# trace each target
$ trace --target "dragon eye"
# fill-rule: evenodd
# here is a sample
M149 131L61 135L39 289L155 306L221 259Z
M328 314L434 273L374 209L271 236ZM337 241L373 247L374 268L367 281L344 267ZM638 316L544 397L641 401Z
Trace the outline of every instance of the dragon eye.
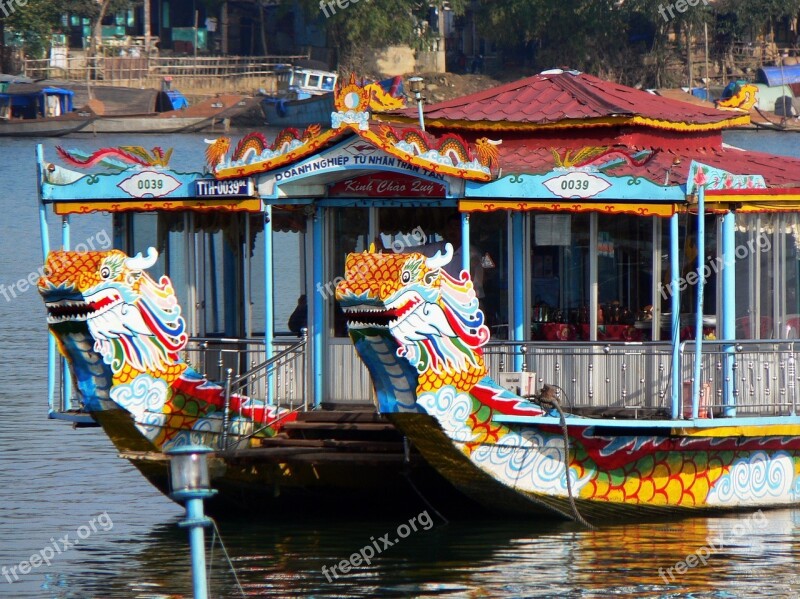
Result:
M113 276L112 275L111 269L107 266L103 266L100 270L100 276L104 279L109 279Z
M401 282L405 284L409 283L411 280L411 274L408 270L404 270L401 275Z

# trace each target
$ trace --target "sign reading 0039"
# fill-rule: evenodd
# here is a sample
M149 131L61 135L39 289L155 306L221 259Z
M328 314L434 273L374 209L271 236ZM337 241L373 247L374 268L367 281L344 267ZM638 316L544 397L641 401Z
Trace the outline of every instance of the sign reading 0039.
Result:
M136 198L143 198L147 197L158 198L168 195L180 187L182 183L174 177L165 173L156 171L143 171L133 175L122 181L117 186L129 195Z
M595 175L580 171L573 171L547 180L543 182L544 186L555 195L564 198L588 198L594 196L612 186L604 179Z

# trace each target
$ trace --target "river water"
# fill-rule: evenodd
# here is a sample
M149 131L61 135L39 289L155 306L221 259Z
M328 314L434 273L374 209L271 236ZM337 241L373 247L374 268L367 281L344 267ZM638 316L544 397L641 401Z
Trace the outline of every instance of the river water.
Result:
M221 534L247 597L607 597L800 597L800 509L699 518L656 524L624 524L588 531L572 524L513 520L445 522L421 503L387 515L383 521L343 519L323 506L305 518L258 510L220 523ZM4 406L0 429L0 596L24 598L121 598L191 597L191 582L187 534L176 526L184 511L149 485L126 461L117 458L113 447L99 429L77 429L46 418L46 326L43 306L35 290L8 290L11 284L37 270L42 260L38 232L33 141L0 139L0 285L0 371L0 405ZM800 157L800 135L769 132L731 132L725 141L744 147ZM172 166L190 168L200 160L203 136L146 137L144 145L176 148ZM217 543L210 560L212 597L241 596ZM111 229L107 215L73 218L72 245ZM130 139L108 137L60 140L63 145L87 150L130 143ZM344 573L341 562L360 550L369 560ZM55 140L45 140L50 158ZM449 506L435 505L446 517ZM391 548L379 542L387 533ZM371 559L367 547L380 548ZM407 524L415 517L416 531Z

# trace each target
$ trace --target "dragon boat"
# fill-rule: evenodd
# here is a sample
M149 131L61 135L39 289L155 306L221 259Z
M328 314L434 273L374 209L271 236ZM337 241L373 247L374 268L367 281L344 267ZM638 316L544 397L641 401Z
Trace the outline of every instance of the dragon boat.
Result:
M800 385L796 365L800 355L800 196L795 183L800 161L731 147L722 142L722 130L747 123L747 112L683 104L575 72L558 70L425 108L423 129L416 107L373 114L374 93L351 78L336 88L331 122L281 130L272 140L261 132L207 140L190 169L172 168L173 151L129 145L90 152L67 148L37 154L42 241L46 266L39 284L50 327L48 414L84 426L101 425L120 453L162 490L167 490L167 448L198 441L214 449L211 474L218 504L290 508L333 504L360 513L424 500L444 512L478 504L493 512L535 513L590 521L795 504L800 492ZM71 239L71 220L99 211L111 213L113 230L101 245ZM51 253L47 208L56 214L62 241Z
M425 459L467 496L497 512L538 514L552 512L587 523L634 517L643 518L702 510L739 509L796 505L800 499L800 433L796 417L787 417L781 425L770 419L761 424L748 417L703 420L589 418L569 411L548 387L522 398L497 384L488 374L483 350L490 338L468 271L455 278L443 269L453 256L450 244L444 255L361 253L349 254L345 279L336 290L348 320L351 340L371 373L381 412L387 415L420 451Z

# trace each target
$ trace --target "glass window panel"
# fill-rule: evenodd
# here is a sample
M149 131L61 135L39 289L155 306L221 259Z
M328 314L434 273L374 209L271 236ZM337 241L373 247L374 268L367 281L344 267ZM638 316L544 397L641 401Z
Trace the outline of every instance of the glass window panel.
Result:
M303 245L305 241L305 219L296 212L274 209L272 214L273 234L272 244L273 250L273 330L276 335L285 335L290 331L289 322L290 317L298 303L300 295L304 294ZM250 250L251 254L250 301L252 322L251 327L253 335L264 335L265 301L265 291L263 215L253 215L251 219L251 235Z
M470 233L472 269L477 273L473 278L480 278L481 289L476 288L485 317L485 322L491 329L493 338L508 338L509 308L508 292L510 283L508 245L508 212L504 211L487 213L473 213L470 218Z
M598 214L598 301L600 308L598 315L598 325L602 324L605 329L598 331L598 337L614 340L638 340L651 337L650 331L635 326L638 317L652 310L652 276L653 236L652 219L633 216Z
M531 303L532 339L558 338L563 339L574 339L588 334L589 312L589 257L590 215L585 213L579 214L545 212L531 214ZM571 325L567 327L552 327L559 324Z
M737 214L735 239L736 249L736 337L744 339L759 339L772 337L774 328L775 250L773 241L775 236L776 215L764 214Z
M783 214L785 221L784 226L785 284L781 287L785 309L785 317L782 337L795 339L800 338L800 215L793 213ZM760 252L766 248L766 240L761 239L758 247Z
M205 255L202 263L205 270L204 304L205 308L205 329L207 335L223 334L225 329L225 301L223 267L223 232L219 231L205 233Z

